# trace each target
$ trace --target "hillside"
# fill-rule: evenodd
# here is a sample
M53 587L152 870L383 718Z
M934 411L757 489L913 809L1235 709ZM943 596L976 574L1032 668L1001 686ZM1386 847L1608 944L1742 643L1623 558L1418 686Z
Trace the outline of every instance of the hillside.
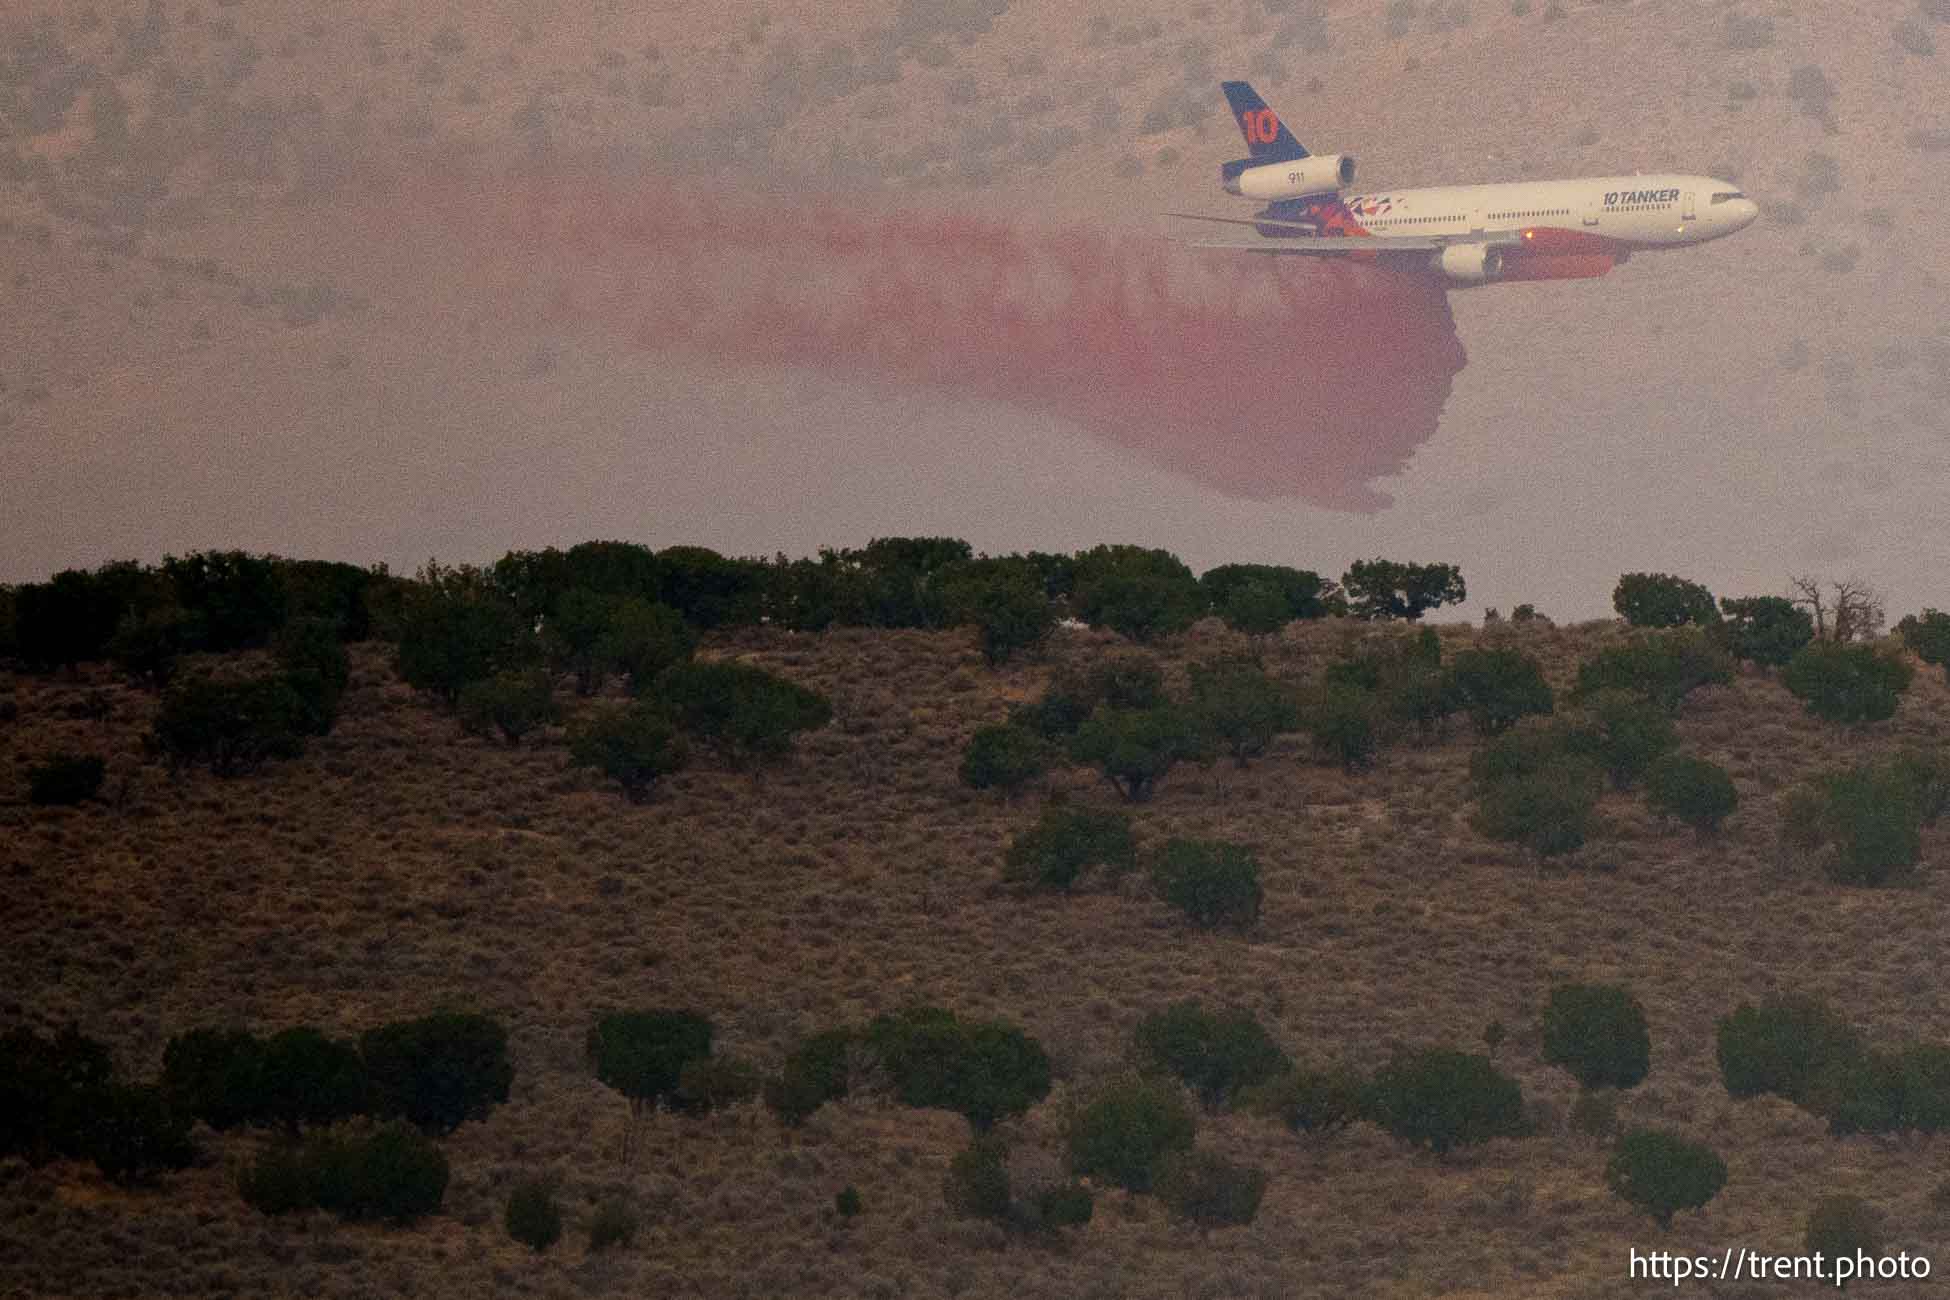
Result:
M733 553L893 534L955 533L993 549L1128 537L1209 562L1244 553L1329 567L1374 552L1447 555L1503 584L1478 598L1587 618L1610 575L1634 567L1696 573L1717 589L1776 590L1790 573L1860 571L1908 608L1938 599L1927 578L1950 560L1940 533L1918 528L1944 495L1945 298L1944 9L1934 0L1795 7L1472 0L1040 8L996 0L715 7L481 3L462 20L417 4L27 3L0 21L0 251L11 277L0 420L18 465L0 542L9 581L115 557L234 544L404 565L570 535L682 535ZM1679 168L1731 174L1762 203L1762 223L1725 245L1638 260L1604 280L1454 294L1455 329L1469 357L1439 415L1350 426L1373 491L1248 490L1263 453L1179 430L1166 456L1079 431L1074 402L1025 398L1023 382L932 386L912 370L785 364L764 351L672 356L642 326L662 308L660 268L603 242L510 243L522 167L573 164L556 201L672 192L790 232L828 202L911 231L945 210L1076 243L1165 233L1164 210L1234 211L1210 184L1214 164L1237 150L1212 82L1249 74L1313 146L1358 152L1365 186ZM1274 326L1265 345L1297 377L1270 394L1216 370L1190 407L1305 406L1312 335ZM737 283L739 252L703 244L684 255L716 286ZM933 278L957 286L968 265L945 253ZM457 176L438 206L415 186ZM985 337L945 321L947 347Z
M1777 794L1830 764L1950 737L1950 688L1925 669L1892 721L1854 733L1809 719L1776 680L1752 671L1690 696L1679 721L1684 745L1730 771L1742 802L1716 839L1663 829L1634 794L1606 795L1602 836L1548 866L1469 828L1469 727L1387 750L1371 774L1347 775L1289 736L1249 769L1179 767L1135 814L1140 837L1221 836L1251 845L1266 874L1262 920L1243 934L1194 930L1139 885L1066 897L1023 894L998 884L1001 848L1043 802L973 793L955 779L963 743L1051 678L1124 645L1110 632L1068 631L1043 656L989 669L965 632L711 633L701 653L755 662L829 695L836 718L779 767L743 774L706 761L666 780L643 806L566 763L559 730L516 750L472 738L398 679L383 644L360 644L338 725L302 757L236 780L167 772L139 751L155 702L93 664L74 676L4 678L16 715L0 728L3 1020L78 1023L110 1044L125 1071L153 1074L166 1038L198 1023L316 1024L339 1036L443 1005L485 1010L511 1027L512 1102L443 1141L455 1168L445 1213L410 1231L262 1219L236 1197L232 1172L263 1139L201 1134L207 1158L156 1193L120 1193L80 1166L0 1164L0 1289L38 1296L213 1292L967 1296L1627 1296L1627 1249L1798 1251L1807 1208L1830 1191L1859 1192L1887 1214L1890 1246L1941 1258L1950 1244L1938 1151L1921 1139L1830 1138L1820 1120L1777 1099L1729 1100L1714 1061L1714 1022L1741 1001L1788 989L1826 996L1878 1043L1950 1039L1936 987L1949 928L1940 872L1900 890L1842 890L1779 845ZM862 1100L827 1106L794 1135L755 1105L696 1120L657 1116L636 1168L617 1159L627 1108L589 1075L581 1042L598 1009L650 1004L705 1009L726 1049L773 1067L799 1035L921 1001L1021 1024L1053 1053L1057 1090L1012 1129L1020 1149L1058 1153L1066 1104L1120 1067L1140 1016L1192 996L1249 1008L1301 1062L1374 1068L1396 1043L1478 1049L1491 1020L1512 1031L1495 1059L1521 1082L1540 1132L1435 1160L1366 1125L1312 1139L1242 1114L1204 1116L1201 1140L1272 1175L1256 1222L1207 1235L1168 1222L1154 1199L1100 1190L1096 1218L1063 1246L1016 1242L942 1210L941 1177L968 1130L957 1116ZM1551 984L1615 980L1637 992L1652 1026L1652 1076L1620 1101L1623 1122L1664 1124L1712 1142L1732 1171L1725 1193L1663 1234L1606 1191L1603 1148L1567 1125L1576 1087L1539 1058L1538 1012ZM1560 691L1619 625L1439 627L1446 652L1495 643L1535 654ZM539 1259L506 1238L500 1212L513 1179L540 1171L559 1177L571 1233ZM59 749L110 754L109 799L68 810L27 806L25 769ZM1276 677L1303 683L1375 628L1329 619L1290 627L1261 651ZM635 1248L586 1257L580 1225L597 1197L622 1189L645 1217ZM1170 673L1245 642L1209 620L1156 651ZM1050 784L1090 807L1117 802L1101 779L1066 768ZM830 1207L843 1185L858 1186L866 1211L843 1227ZM1926 833L1925 863L1941 857L1941 829Z

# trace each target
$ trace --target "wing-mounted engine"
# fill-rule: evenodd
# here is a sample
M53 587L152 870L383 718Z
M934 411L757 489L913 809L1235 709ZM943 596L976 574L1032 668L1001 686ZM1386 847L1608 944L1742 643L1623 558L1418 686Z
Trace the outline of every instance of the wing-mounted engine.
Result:
M1274 162L1246 159L1229 161L1221 165L1221 185L1227 194L1254 199L1275 201L1343 191L1354 182L1357 160L1351 155L1338 155L1311 156Z
M1488 283L1498 278L1502 269L1502 255L1500 250L1480 244L1450 244L1431 256L1432 267L1452 282L1472 285Z

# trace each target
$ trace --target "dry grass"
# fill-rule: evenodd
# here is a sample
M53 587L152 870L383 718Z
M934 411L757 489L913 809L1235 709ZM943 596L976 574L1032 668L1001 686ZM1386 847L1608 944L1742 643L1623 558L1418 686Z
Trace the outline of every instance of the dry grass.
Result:
M955 783L960 744L1053 672L1113 648L1107 634L1067 635L1049 659L987 671L964 634L840 632L819 639L753 631L715 639L707 651L750 658L831 694L837 719L784 766L757 776L698 767L639 808L566 765L557 737L515 751L470 738L396 682L377 647L361 648L341 725L303 759L236 782L167 774L134 756L153 701L101 675L12 682L20 718L0 735L7 898L0 938L6 1018L81 1021L134 1072L154 1071L167 1036L199 1023L314 1024L345 1034L445 1003L480 1008L510 1024L517 1076L512 1103L448 1140L456 1172L446 1216L412 1233L261 1221L230 1190L253 1138L208 1139L209 1161L154 1196L114 1194L78 1168L0 1174L0 1280L33 1293L108 1294L150 1289L478 1292L987 1296L1626 1295L1626 1247L1794 1249L1806 1208L1828 1191L1860 1191L1890 1214L1893 1242L1930 1254L1945 1230L1928 1197L1944 1174L1926 1143L1828 1139L1817 1121L1776 1102L1731 1103L1716 1079L1712 1025L1740 999L1791 986L1828 995L1880 1039L1950 1036L1938 992L1944 882L1885 892L1840 891L1777 849L1771 796L1829 761L1910 740L1941 740L1950 702L1936 673L1923 674L1894 722L1855 737L1809 720L1775 682L1754 674L1688 702L1684 743L1732 770L1744 803L1715 841L1665 831L1629 796L1607 796L1608 833L1567 868L1538 865L1467 830L1467 729L1429 746L1397 748L1363 778L1314 764L1293 740L1248 770L1177 770L1136 816L1143 836L1222 835L1254 846L1268 877L1264 921L1245 936L1194 932L1138 887L1068 898L1023 898L996 886L1000 846L1039 806L972 794ZM791 1137L755 1107L697 1122L657 1119L636 1169L616 1160L626 1108L588 1075L579 1042L598 1007L685 1003L713 1015L724 1050L775 1061L798 1033L922 1000L1021 1022L1053 1050L1058 1092L1020 1125L1021 1141L1056 1149L1066 1097L1119 1064L1140 1015L1185 996L1244 1003L1305 1061L1373 1066L1395 1042L1476 1047L1489 1020L1511 1027L1498 1061L1522 1079L1543 1133L1437 1163L1366 1129L1313 1141L1240 1116L1207 1120L1206 1140L1274 1175L1258 1223L1206 1239L1167 1223L1153 1202L1112 1196L1069 1248L1015 1247L942 1215L938 1181L964 1130L954 1117L857 1103L828 1109ZM1664 1236L1604 1191L1602 1151L1566 1124L1574 1087L1538 1061L1536 1015L1552 982L1622 980L1641 996L1653 1025L1654 1074L1620 1105L1621 1123L1667 1123L1710 1138L1733 1169L1723 1197ZM498 1213L512 1181L537 1169L560 1175L571 1226L565 1245L539 1261L505 1239ZM29 810L25 767L58 747L109 753L119 803ZM1614 629L1441 629L1450 650L1488 635L1522 642L1561 687ZM584 1259L581 1228L602 1194L621 1187L645 1214L638 1246L612 1259ZM1366 629L1323 624L1261 647L1275 673L1304 680ZM1240 642L1209 623L1159 652L1170 672ZM1073 770L1052 783L1092 803L1115 798L1101 781ZM860 1188L867 1212L843 1228L830 1199L847 1182Z

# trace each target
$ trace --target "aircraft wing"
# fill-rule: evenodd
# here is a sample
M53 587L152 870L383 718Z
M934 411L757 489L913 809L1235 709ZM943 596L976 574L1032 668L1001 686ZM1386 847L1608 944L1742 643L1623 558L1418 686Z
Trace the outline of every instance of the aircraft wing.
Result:
M1384 235L1319 237L1314 223L1262 218L1232 218L1176 212L1163 214L1170 217L1220 224L1278 228L1293 232L1293 238L1269 237L1254 241L1179 241L1194 249L1325 256L1395 252L1414 253L1436 252L1451 245L1482 244L1491 247L1514 247L1523 244L1522 232L1512 231L1443 236L1396 236Z
M1163 213L1168 217L1212 223L1253 227L1267 226L1289 230L1299 233L1315 233L1319 227L1311 222L1264 219L1231 218L1187 213Z
M1162 214L1168 217L1218 224L1236 225L1253 227L1268 226L1291 230L1297 232L1314 232L1317 228L1316 224L1311 222L1263 219L1232 218L1197 214L1172 212Z
M1516 247L1523 244L1521 232L1501 231L1491 233L1425 237L1401 236L1376 236L1267 238L1251 241L1181 241L1188 247L1198 249L1286 255L1337 256L1437 252L1449 246L1483 245L1491 248Z
M1440 250L1449 242L1469 242L1465 240L1446 241L1434 238L1404 237L1339 237L1319 238L1300 237L1289 239L1268 238L1255 241L1180 241L1195 249L1290 255L1337 256L1398 252L1431 252Z

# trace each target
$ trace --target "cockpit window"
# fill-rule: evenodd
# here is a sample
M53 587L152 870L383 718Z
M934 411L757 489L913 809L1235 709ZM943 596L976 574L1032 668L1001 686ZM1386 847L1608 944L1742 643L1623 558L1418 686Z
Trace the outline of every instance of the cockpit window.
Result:
M1732 200L1745 199L1744 193L1737 191L1715 192L1711 198L1711 204L1720 204Z

